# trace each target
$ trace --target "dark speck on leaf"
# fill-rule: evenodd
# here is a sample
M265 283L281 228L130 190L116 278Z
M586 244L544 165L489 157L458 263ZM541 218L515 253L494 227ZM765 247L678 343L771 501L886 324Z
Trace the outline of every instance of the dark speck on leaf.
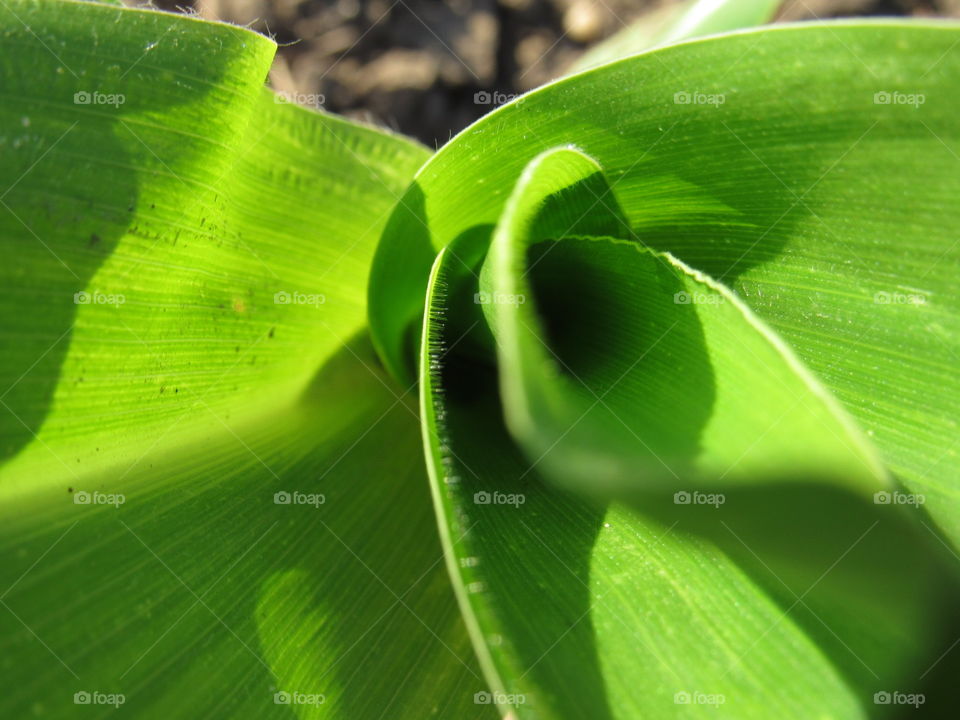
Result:
M276 328L272 327L271 328L269 331L268 336L269 338L273 338L274 337L275 329Z
M176 387L174 392L177 393L179 392L178 387L177 389Z
M68 493L73 493L74 491L75 490L71 487L68 487Z
M90 235L89 242L89 247L93 247L100 243L101 239L97 234L94 233Z
M160 394L163 394L165 390L165 387L163 386L161 386L160 390Z

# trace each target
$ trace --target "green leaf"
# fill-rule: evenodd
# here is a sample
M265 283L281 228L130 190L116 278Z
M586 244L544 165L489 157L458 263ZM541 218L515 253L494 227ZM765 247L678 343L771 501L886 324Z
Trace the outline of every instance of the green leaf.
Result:
M512 708L518 718L588 720L691 717L691 708L729 718L863 718L875 716L873 693L892 686L913 692L919 674L936 663L942 651L939 625L950 588L940 582L950 572L929 549L929 538L893 509L874 506L843 492L823 487L762 487L709 495L713 504L674 504L670 493L650 493L641 506L595 505L546 486L535 468L514 449L503 424L494 371L467 346L454 306L467 301L476 280L468 241L460 240L440 252L430 277L422 354L421 414L433 495L451 576L486 677L504 712Z
M728 485L772 479L803 480L819 478L873 493L884 487L886 475L872 448L846 414L781 341L731 292L667 254L652 252L637 243L605 237L580 237L593 231L611 236L626 228L622 213L594 207L610 192L599 165L575 149L558 149L538 155L525 169L500 218L481 277L481 305L497 339L499 375L507 425L545 475L594 492L638 491L659 485L679 491L678 482Z
M110 695L135 717L491 718L496 704L522 718L688 717L683 698L712 698L726 717L867 717L877 690L911 689L938 666L957 588L931 537L891 507L873 506L835 487L741 487L686 505L660 486L640 500L596 506L548 485L510 440L499 395L493 336L473 295L497 223L530 268L532 328L549 341L555 310L537 294L546 270L582 266L585 280L619 270L626 292L600 292L591 307L641 303L660 320L679 311L635 278L724 293L724 308L692 307L719 368L751 371L733 345L750 347L798 385L821 418L857 445L862 442L752 312L790 339L811 285L823 317L863 319L862 288L897 277L918 283L915 263L926 254L956 266L948 235L958 177L933 147L959 134L946 94L954 90L956 26L820 25L690 43L600 68L536 92L473 126L412 178L429 153L407 140L284 103L261 87L274 47L244 29L94 3L0 2L0 243L4 245L0 417L0 628L5 686L0 715L74 717L89 692ZM953 349L956 314L948 303L930 309L881 289L876 332L838 379L831 376L844 333L830 331L793 344L870 430L860 396L876 386L877 336L901 358L936 329ZM914 460L897 455L896 432L875 433L888 461L908 477L924 448L946 448L956 381L940 357L918 367L921 383L890 386L897 413L877 411L879 425L920 439ZM505 206L524 169L540 152L574 142L586 152L545 196L573 226L564 232L520 234ZM379 368L363 332L367 296L378 348L395 376L419 372L423 439L444 554L433 533L411 398ZM838 260L824 220L865 249L866 273ZM898 230L908 254L895 256L877 232ZM843 449L822 437L801 461ZM948 272L931 274L931 297L946 296ZM368 296L365 283L375 241L384 233ZM932 399L907 396L935 381L942 394ZM935 182L921 198L909 194L921 178ZM606 380L573 358L588 383ZM937 498L934 512L950 513L950 500ZM638 374L636 388L657 391L648 378ZM734 89L724 73L742 65ZM919 306L923 327L907 326Z
M611 62L648 49L702 36L720 33L764 24L771 20L782 0L689 0L682 3L672 3L647 13L603 42L592 47L571 66L569 73L579 72Z
M441 718L494 718L490 708L474 706L474 694L485 689L450 588L432 519L414 408L375 369L370 344L361 338L330 358L296 402L245 425L230 422L190 439L163 438L135 464L56 478L61 487L37 489L27 497L0 501L0 553L5 559L0 572L0 634L5 661L2 673L7 689L0 702L3 717L77 718L74 693L122 694L125 713L139 718L214 717ZM290 704L278 703L274 693L289 693Z
M10 253L0 272L5 347L0 362L2 452L6 492L60 482L66 468L104 467L136 458L169 428L185 433L220 428L210 411L237 419L254 417L294 400L322 362L365 324L365 281L373 249L391 207L428 152L408 141L282 102L262 86L273 48L268 40L245 30L166 14L69 3L19 3L3 23L12 52L3 54L2 84L11 100L0 109L5 134L0 149L0 236ZM50 79L43 84L30 81L28 68ZM95 94L124 100L115 104L95 102Z
M606 204L620 206L637 240L732 288L756 315L772 327L837 398L879 448L883 460L912 492L925 494L927 508L955 541L960 538L957 498L960 462L956 447L960 384L954 370L960 337L960 298L953 292L960 253L951 229L960 223L960 173L955 148L960 139L960 122L951 105L960 71L960 55L950 52L960 35L954 23L810 23L714 37L659 49L558 81L493 112L444 146L422 169L387 226L372 268L369 317L377 349L395 375L411 376L406 353L419 332L420 303L433 256L457 238L470 234L489 237L524 166L542 151L572 143L602 164L613 191Z
M0 243L4 249L0 303L3 465L0 469L0 631L3 717L71 717L110 708L77 708L74 693L123 694L123 710L135 717L492 717L491 708L474 705L474 693L485 690L446 575L430 512L414 407L381 373L363 331L368 263L389 211L428 151L406 140L285 103L262 87L274 46L248 30L174 15L68 2L7 2L0 10L0 88ZM275 703L275 692L298 693L289 705Z

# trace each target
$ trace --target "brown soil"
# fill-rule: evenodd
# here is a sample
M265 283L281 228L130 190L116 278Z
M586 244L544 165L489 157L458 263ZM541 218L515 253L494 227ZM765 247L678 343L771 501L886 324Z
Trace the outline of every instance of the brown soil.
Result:
M205 17L246 25L272 36L281 45L270 79L275 88L306 104L319 104L329 111L387 126L417 138L434 147L443 144L449 137L515 93L525 91L559 76L584 50L650 11L677 0L200 0L154 0L159 7L199 13ZM779 18L795 20L860 15L960 16L960 0L787 0Z

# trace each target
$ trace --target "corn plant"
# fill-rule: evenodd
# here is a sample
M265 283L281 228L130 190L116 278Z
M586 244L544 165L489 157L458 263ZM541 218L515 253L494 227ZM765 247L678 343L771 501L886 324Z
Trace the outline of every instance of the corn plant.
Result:
M0 338L0 661L2 717L457 719L817 718L938 717L955 710L958 624L960 228L960 24L936 21L835 21L761 27L777 3L697 2L598 47L567 75L495 109L434 152L405 137L302 106L263 87L276 45L251 30L180 15L68 0L0 0Z

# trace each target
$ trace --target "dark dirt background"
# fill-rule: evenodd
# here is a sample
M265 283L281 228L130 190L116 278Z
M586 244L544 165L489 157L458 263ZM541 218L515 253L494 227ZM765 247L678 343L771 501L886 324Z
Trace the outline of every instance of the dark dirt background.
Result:
M587 48L649 12L678 0L153 0L152 4L163 9L196 12L202 16L248 26L269 35L282 45L271 73L272 86L305 104L317 104L332 112L393 128L436 148L496 104L475 100L479 91L488 91L491 101L528 90L556 77ZM786 21L849 16L899 15L960 17L960 0L785 0L778 18ZM127 4L151 4L143 0L127 0Z

